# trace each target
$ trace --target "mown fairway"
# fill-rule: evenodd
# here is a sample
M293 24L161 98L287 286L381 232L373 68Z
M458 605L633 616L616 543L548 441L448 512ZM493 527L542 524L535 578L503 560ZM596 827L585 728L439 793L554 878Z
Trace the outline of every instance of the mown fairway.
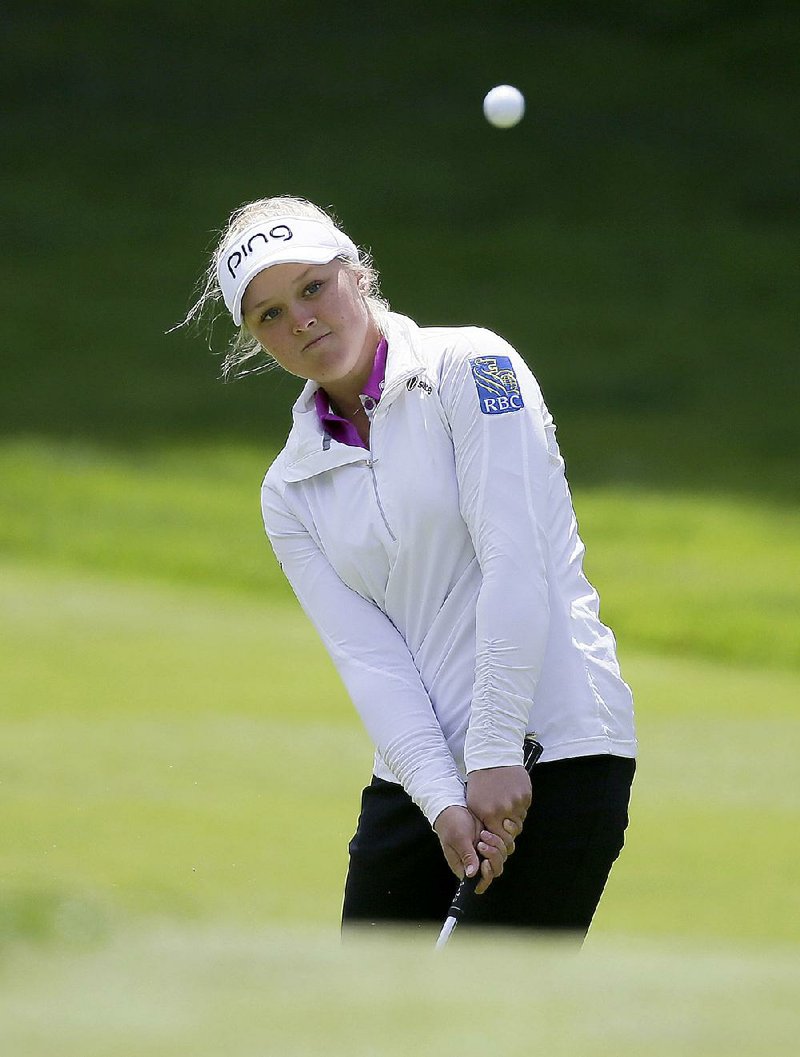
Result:
M0 1052L36 1057L57 1051L67 1057L166 1055L356 1054L485 1053L487 1039L510 1054L530 1053L531 1034L549 1053L569 1055L732 1055L792 1054L800 1023L795 1000L800 977L797 825L800 820L798 672L625 650L626 672L637 692L642 753L627 852L616 868L583 956L501 935L480 943L460 933L442 958L431 953L432 936L373 938L372 944L339 946L336 927L346 846L372 753L306 623L290 603L204 588L153 583L11 562L2 569L2 665L9 694L1 731L5 843L0 931L5 953L0 970Z
M0 1043L8 1054L47 1057L56 1050L65 1057L212 1057L315 1056L319 1054L393 1057L501 1053L516 1057L541 1052L566 1057L745 1057L766 1053L778 1057L794 1057L799 1019L796 1002L800 973L796 952L782 947L742 951L707 944L622 942L594 944L579 957L542 943L532 946L508 938L462 943L440 958L401 938L384 937L342 949L335 939L306 930L165 929L149 932L123 932L102 948L75 952L53 951L47 959L20 948L5 960L0 998Z
M141 912L185 919L335 923L358 793L369 772L370 748L326 657L283 583L260 528L256 500L260 466L254 454L165 452L127 460L84 448L68 455L19 447L5 459L9 526L19 510L42 530L34 563L28 532L9 533L2 581L5 811L16 838L5 850L6 931L13 935L58 933L62 916L101 933ZM800 587L756 565L765 540L787 568L800 562L796 514L731 501L597 491L576 498L579 515L585 513L593 574L606 600L606 616L621 633L624 669L636 692L642 750L629 851L620 863L597 923L597 931L765 940L800 939L797 843L788 839L800 809L797 631ZM730 569L752 559L757 567L733 580ZM60 500L51 511L46 467ZM675 640L688 627L698 629L693 643ZM248 569L257 570L249 590L241 588Z

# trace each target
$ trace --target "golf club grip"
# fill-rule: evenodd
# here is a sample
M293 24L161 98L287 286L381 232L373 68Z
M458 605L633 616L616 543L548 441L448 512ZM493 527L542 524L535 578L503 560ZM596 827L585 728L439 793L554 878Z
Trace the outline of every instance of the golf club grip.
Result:
M464 877L458 885L448 912L448 917L455 917L459 922L474 897L476 888L481 880L480 870L476 875L470 878ZM542 745L529 735L525 740L524 745L523 763L528 774L532 774L533 768L543 751Z

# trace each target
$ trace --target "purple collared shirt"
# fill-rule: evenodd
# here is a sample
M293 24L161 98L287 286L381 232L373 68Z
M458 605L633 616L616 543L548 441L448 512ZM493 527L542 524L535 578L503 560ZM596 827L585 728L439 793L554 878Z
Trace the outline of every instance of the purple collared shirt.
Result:
M368 448L368 444L362 440L352 422L336 414L331 410L328 396L324 389L320 387L314 396L317 415L324 429L331 438L346 445ZM362 405L368 413L374 410L382 395L385 375L388 344L384 336L378 344L371 373L361 394Z

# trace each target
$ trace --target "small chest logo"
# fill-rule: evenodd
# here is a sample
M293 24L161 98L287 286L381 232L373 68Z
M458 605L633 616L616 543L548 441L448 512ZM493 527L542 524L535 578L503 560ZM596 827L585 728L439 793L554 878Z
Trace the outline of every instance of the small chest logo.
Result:
M424 378L417 376L413 376L407 380L406 385L408 391L418 388L426 394L429 395L433 392L433 387Z
M481 411L485 414L502 414L522 409L524 406L519 383L509 357L503 356L480 356L471 360L470 363L478 394Z

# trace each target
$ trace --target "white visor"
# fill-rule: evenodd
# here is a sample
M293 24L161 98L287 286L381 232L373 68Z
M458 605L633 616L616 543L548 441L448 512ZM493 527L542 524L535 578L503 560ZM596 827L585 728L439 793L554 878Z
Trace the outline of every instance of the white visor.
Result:
M237 326L242 324L241 303L248 284L256 275L275 264L290 263L325 264L342 255L355 263L359 262L358 250L350 238L331 224L316 219L289 217L268 220L248 228L225 245L220 252L217 261L217 274L224 301Z

